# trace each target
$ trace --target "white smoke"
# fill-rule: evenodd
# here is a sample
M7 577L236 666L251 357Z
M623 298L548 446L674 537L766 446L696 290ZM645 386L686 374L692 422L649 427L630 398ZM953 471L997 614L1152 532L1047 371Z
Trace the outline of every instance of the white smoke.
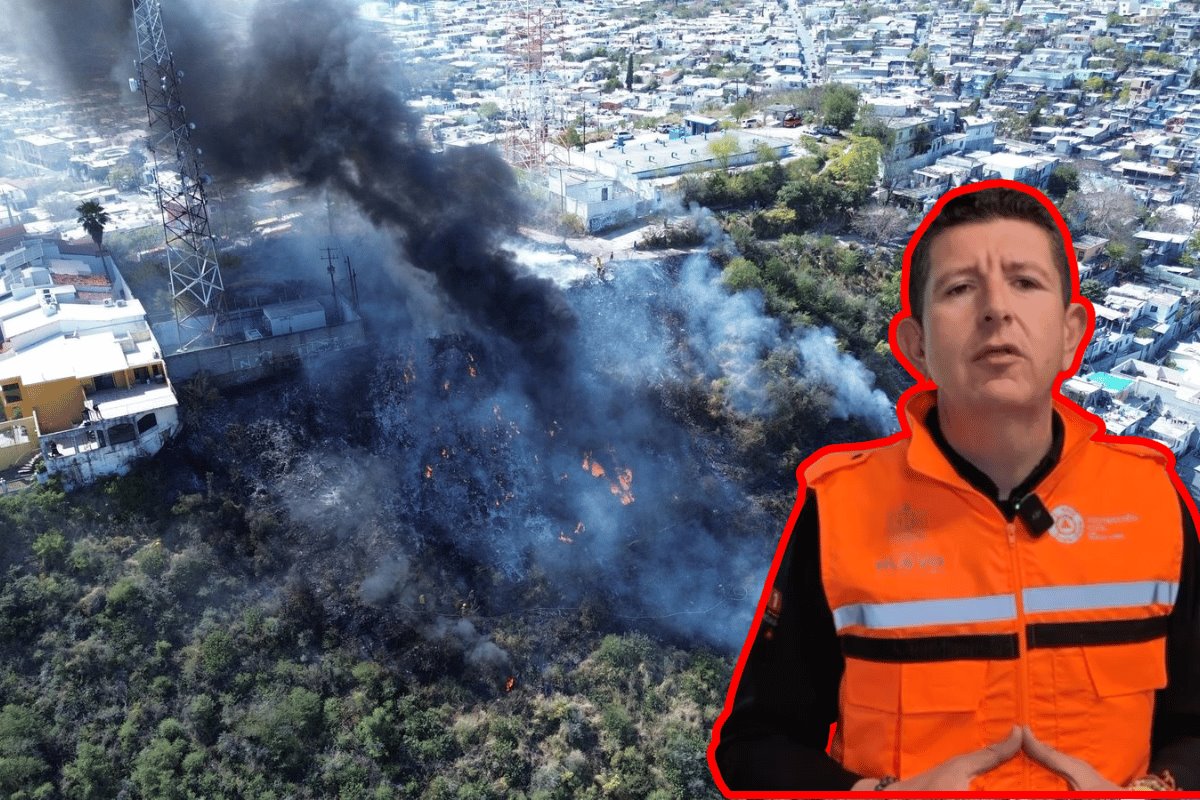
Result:
M795 342L803 358L803 371L807 378L825 383L834 390L831 413L834 417L845 418L859 416L872 421L881 432L888 434L897 430L895 406L880 389L874 387L874 375L859 361L850 354L839 350L833 332L826 328L810 328L803 331Z

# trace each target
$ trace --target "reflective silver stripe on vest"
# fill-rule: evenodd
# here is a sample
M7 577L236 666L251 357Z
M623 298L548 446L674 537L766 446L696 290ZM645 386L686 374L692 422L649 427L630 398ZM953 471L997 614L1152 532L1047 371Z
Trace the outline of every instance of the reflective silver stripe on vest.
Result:
M840 630L851 625L876 629L969 623L1016 619L1015 596L1006 594L982 597L853 604L836 608L833 613L836 628ZM1178 582L1158 581L1137 581L1073 586L1056 586L1026 589L1022 593L1026 613L1150 606L1156 604L1174 604L1179 590Z
M1069 611L1124 607L1134 607L1158 604L1171 604L1175 602L1179 587L1178 582L1156 581L1136 581L1072 586L1053 586L1023 590L1023 598L1026 611L1031 613L1059 611Z
M1006 594L971 598L905 601L892 603L869 603L846 605L833 610L835 625L838 630L854 625L875 629L928 625L942 625L1016 619L1016 604L1014 595Z

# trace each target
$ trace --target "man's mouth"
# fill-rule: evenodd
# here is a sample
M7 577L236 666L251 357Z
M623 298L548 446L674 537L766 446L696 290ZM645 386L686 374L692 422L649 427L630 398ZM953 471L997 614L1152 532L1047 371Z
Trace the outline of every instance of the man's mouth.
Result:
M990 358L995 358L1009 356L1015 357L1021 355L1020 351L1014 346L1006 344L999 344L995 345L990 345L980 350L975 356L975 360L980 360Z

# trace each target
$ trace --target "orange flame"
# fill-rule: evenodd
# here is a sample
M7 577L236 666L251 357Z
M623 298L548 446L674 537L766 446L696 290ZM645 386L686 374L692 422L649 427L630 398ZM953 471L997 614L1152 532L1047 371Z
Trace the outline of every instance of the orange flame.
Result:
M617 483L612 484L610 488L613 494L619 496L623 505L629 505L634 502L634 497L632 491L633 474L632 470L628 468L624 468L618 474Z
M590 451L583 457L582 467L585 471L589 471L592 476L596 478L604 477L606 473L603 467L599 462L592 459Z
M613 495L618 497L623 505L631 505L635 499L632 491L633 477L632 469L625 467L617 470L615 480L610 480L610 490ZM597 479L607 477L607 472L599 462L593 458L590 451L583 456L582 468Z
M504 686L504 691L507 693L511 692L515 686L516 682L515 676L507 676Z
M450 456L449 451L447 447L442 447L440 453L441 457L444 459L448 459Z
M424 477L427 479L431 479L433 476L433 469L432 465L426 465L424 472Z
M560 530L558 537L559 541L570 544L574 542L574 537L576 537L583 533L586 529L584 523L580 520L573 530L573 534L569 536Z

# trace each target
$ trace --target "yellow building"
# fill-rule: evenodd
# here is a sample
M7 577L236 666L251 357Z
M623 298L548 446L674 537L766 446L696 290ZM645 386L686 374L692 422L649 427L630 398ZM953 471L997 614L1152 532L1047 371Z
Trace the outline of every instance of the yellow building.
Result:
M178 428L177 402L159 348L140 303L131 294L110 257L99 258L91 247L73 247L57 240L25 238L18 247L0 255L0 457L0 470L22 461L41 449L49 474L61 474L68 485L84 484L102 475L125 472L134 458L156 452Z

